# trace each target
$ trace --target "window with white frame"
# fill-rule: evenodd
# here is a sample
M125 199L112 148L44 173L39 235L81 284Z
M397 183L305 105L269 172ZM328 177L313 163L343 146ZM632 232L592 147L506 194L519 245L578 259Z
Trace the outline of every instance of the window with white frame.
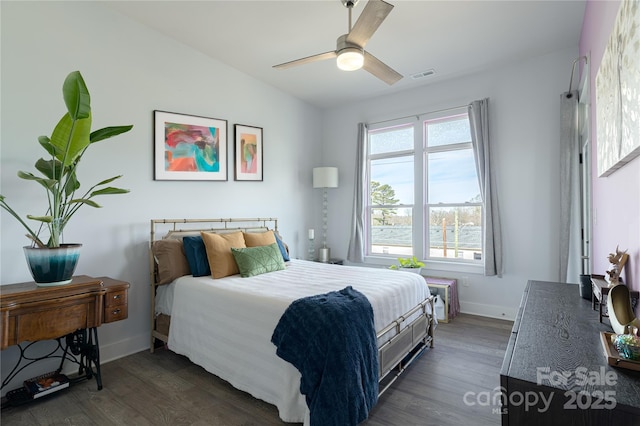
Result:
M366 231L365 255L369 258L392 258L414 256L426 261L477 264L482 264L482 224L483 204L481 199L471 139L469 120L465 107L445 115L427 115L373 125L368 128L366 199L365 221Z

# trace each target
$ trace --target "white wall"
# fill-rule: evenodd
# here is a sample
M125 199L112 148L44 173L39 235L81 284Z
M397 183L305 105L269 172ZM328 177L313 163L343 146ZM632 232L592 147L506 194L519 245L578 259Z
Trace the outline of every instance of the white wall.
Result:
M471 76L420 87L394 95L346 105L326 113L323 139L325 164L340 167L340 188L329 191L329 245L336 257L346 257L350 230L353 190L353 168L358 122L374 122L464 105L473 100L489 97L493 159L496 165L498 195L503 227L504 261L505 275L501 278L429 270L428 275L458 278L461 308L465 312L497 317L514 318L526 283L530 279L559 281L558 242L559 192L559 163L558 154L560 94L568 89L571 66L577 54L577 48L553 53Z
M82 242L84 246L76 274L106 275L131 282L128 320L99 327L103 361L147 348L149 343L149 291L148 256L149 220L155 218L242 217L257 216L279 217L281 233L296 257L306 257L306 229L313 226L314 209L307 207L312 203L311 170L320 156L320 111L298 100L159 34L93 2L1 2L1 112L1 173L0 190L17 212L44 215L44 191L36 184L17 179L17 170L32 171L34 162L44 154L37 141L39 135L49 135L65 110L61 90L64 79L70 71L81 70L92 97L93 129L114 125L134 124L132 132L97 144L87 151L79 170L79 181L86 186L117 174L125 175L116 185L131 189L130 194L102 198L103 209L83 208L66 229L66 242ZM153 181L153 113L154 109L198 115L228 120L229 148L229 182ZM234 123L264 127L264 182L233 182L233 127ZM6 284L31 280L21 248L27 244L23 229L3 211L0 217L0 282ZM16 353L14 347L2 353L3 376Z
M560 93L567 90L570 69L578 49L565 50L486 72L322 112L92 2L1 2L1 159L0 191L20 213L41 213L43 192L37 186L16 178L17 170L32 170L33 162L43 154L36 137L49 133L64 111L60 88L67 73L76 69L82 71L92 96L94 127L134 123L132 132L92 147L80 168L80 181L86 184L117 174L124 174L120 185L131 189L131 194L102 199L103 209L83 209L67 229L66 240L85 244L77 274L109 275L131 282L129 320L99 327L103 361L148 347L149 310L147 251L150 218L180 217L277 216L280 220L281 232L297 257L306 257L306 228L314 227L319 232L320 193L311 189L311 167L330 164L340 167L340 188L329 191L329 242L334 257L346 257L350 229L357 121L372 122L466 104L474 99L491 98L492 130L504 235L505 273L503 278L430 271L433 275L457 277L469 285L459 287L462 309L466 312L513 319L528 279L558 280L558 249L559 175L558 146ZM156 109L227 119L231 138L234 122L264 127L265 182L234 182L231 168L228 182L153 182L152 157L152 111ZM0 282L4 284L30 280L22 252L25 232L4 212L0 216ZM2 353L2 373L15 355L14 348ZM233 141L229 140L229 161L231 166Z
M596 93L595 81L603 55L619 12L621 1L587 1L580 43L580 55L590 55L588 66L589 70L591 101L590 105L591 125L591 153L593 175L592 180L592 231L590 264L592 273L603 275L610 267L608 256L617 246L622 250L626 250L629 257L622 274L623 281L633 290L640 290L640 157L637 157L607 177L598 177L596 172L598 159L598 144L605 142L597 140ZM640 308L636 307L636 314L640 314Z

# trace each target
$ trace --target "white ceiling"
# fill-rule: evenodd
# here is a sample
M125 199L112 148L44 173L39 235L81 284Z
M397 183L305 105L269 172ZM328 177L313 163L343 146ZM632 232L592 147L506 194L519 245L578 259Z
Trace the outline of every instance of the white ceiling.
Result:
M283 70L273 69L273 65L335 49L337 37L347 32L348 12L339 0L257 1L119 1L107 3L110 7L217 60L319 107L328 107L391 93L502 65L565 48L578 46L586 0L548 1L481 1L430 1L389 0L395 7L364 48L404 76L397 84L389 86L363 70L348 72L338 70L333 59ZM418 80L413 79L411 75L433 68L437 74ZM361 0L354 9L353 23L357 19L367 0ZM572 71L567 68L567 80Z

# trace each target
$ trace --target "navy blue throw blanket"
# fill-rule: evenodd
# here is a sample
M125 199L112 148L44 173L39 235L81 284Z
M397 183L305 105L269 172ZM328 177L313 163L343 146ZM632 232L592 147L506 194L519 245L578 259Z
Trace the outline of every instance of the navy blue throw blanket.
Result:
M341 290L299 299L293 302L284 313L275 329L271 340L277 348L277 355L295 366L301 373L300 391L305 396L310 412L310 422L312 426L354 426L366 419L369 412L377 402L379 373L378 354L372 307L364 295L349 286Z

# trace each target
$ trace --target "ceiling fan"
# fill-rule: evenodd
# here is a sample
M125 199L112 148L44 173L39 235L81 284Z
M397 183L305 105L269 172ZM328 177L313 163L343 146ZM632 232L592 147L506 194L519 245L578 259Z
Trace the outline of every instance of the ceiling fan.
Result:
M358 19L352 28L352 10L359 0L341 0L342 4L348 9L349 32L338 37L336 50L315 55L276 65L272 68L282 69L327 59L337 58L337 64L340 69L350 71L362 68L391 86L403 77L403 76L363 49L365 45L391 11L394 6L382 0L369 0Z

